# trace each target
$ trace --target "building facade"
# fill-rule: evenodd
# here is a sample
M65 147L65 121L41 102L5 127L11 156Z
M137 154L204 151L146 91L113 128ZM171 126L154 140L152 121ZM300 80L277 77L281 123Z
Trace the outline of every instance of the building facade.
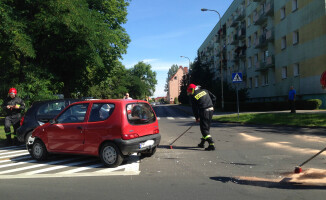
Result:
M181 85L184 75L188 74L188 67L184 67L180 66L177 71L171 78L168 83L168 91L167 98L171 104L173 104L175 99L176 97L177 99L180 94L181 90Z
M298 99L321 99L323 102L322 108L326 108L326 91L321 88L320 81L321 74L326 70L326 0L234 0L231 5L221 18L199 49L199 54L205 62L209 63L211 69L219 78L222 74L224 80L232 83L232 73L237 72L243 73L243 81L239 86L248 88L249 96L249 101L286 101L290 86L294 86L297 92Z

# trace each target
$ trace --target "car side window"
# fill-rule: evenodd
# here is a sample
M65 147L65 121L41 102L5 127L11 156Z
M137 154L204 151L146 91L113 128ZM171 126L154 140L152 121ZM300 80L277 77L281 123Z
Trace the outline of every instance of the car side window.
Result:
M143 103L131 103L133 104L128 104L126 108L127 112L127 117L130 124L135 124L133 125L140 124L148 124L154 122L156 119L154 112L149 104Z
M114 104L104 103L94 103L92 107L89 119L89 122L103 121L109 118L111 115L115 107L115 105Z
M87 103L83 104L79 104L71 106L66 110L57 118L57 122L60 123L75 123L82 122L84 121L87 110L89 104Z

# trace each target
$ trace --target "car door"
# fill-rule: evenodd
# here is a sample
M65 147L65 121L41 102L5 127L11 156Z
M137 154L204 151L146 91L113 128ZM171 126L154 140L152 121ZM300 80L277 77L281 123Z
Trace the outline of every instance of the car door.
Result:
M115 109L115 104L111 103L103 103L99 102L101 103L93 103L93 104L90 110L90 113L87 125L85 128L85 146L84 151L94 153L98 152L98 148L101 143L103 138L110 139L112 140L116 138L114 138L113 130L115 124L111 122L115 120L110 116L112 116Z
M53 151L67 151L65 152L74 151L83 151L84 145L84 141L85 137L84 134L85 118L89 103L82 103L80 104L72 105L65 110L61 115L56 118L55 123L47 127L47 132L49 149Z

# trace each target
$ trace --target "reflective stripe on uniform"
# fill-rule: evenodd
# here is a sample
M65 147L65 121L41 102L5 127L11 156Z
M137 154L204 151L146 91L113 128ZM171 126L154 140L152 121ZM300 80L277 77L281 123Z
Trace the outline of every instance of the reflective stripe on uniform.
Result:
M205 140L211 137L212 136L208 135L204 137L203 135L203 139L205 139Z

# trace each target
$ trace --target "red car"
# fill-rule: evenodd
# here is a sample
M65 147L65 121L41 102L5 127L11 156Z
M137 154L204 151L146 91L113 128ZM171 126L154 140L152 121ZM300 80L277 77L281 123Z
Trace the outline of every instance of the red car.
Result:
M154 111L150 105L145 101L139 100L127 100L115 99L113 100L92 100L76 102L65 108L59 115L49 122L35 129L32 134L32 140L27 146L32 157L37 160L45 160L49 153L57 153L80 154L98 156L107 167L115 167L120 165L125 157L134 153L140 153L144 156L150 156L154 154L161 138L157 119Z

